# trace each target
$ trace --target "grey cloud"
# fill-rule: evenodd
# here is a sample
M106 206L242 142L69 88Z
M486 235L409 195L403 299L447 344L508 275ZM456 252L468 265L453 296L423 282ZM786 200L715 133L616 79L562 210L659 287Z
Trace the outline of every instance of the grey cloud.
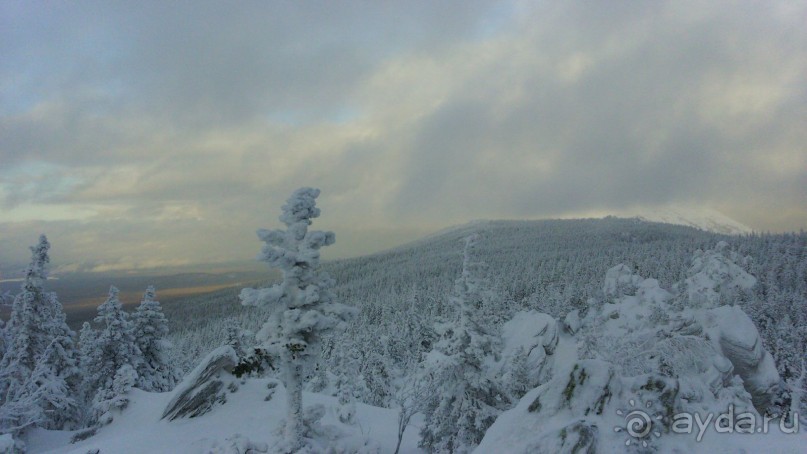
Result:
M589 11L574 11L562 17L573 17L573 22L552 23L537 16L528 28L547 29L536 33L524 32L533 53L526 58L550 63L524 69L516 76L526 93L513 102L500 122L493 113L504 90L500 87L481 93L473 88L492 86L484 80L473 79L414 129L407 177L398 199L402 214L429 217L447 212L484 217L497 209L509 216L541 216L596 209L616 209L638 204L652 205L673 202L741 204L740 192L788 193L788 182L780 180L771 192L771 175L759 169L752 180L738 177L760 152L761 145L781 142L778 135L789 135L785 147L797 152L806 137L788 126L794 121L805 121L804 111L795 112L789 96L803 97L803 89L796 86L791 93L765 110L760 119L738 116L736 124L730 124L731 112L725 112L726 119L715 124L704 117L703 89L717 79L754 78L775 82L779 71L795 68L802 76L807 75L803 50L792 44L777 46L792 37L805 44L805 34L779 29L780 23L766 11L722 11L687 21L654 9L627 12L630 19L601 20ZM547 174L521 175L517 172L488 182L478 176L481 169L473 162L493 148L499 161L519 163L528 155L544 160L551 169ZM558 79L555 64L578 51L596 60L572 83ZM507 54L492 63L494 68L507 68ZM772 61L769 57L771 48L787 52ZM487 198L497 201L495 208L478 202Z
M3 4L0 25L0 191L5 207L39 203L94 206L99 216L88 221L25 225L52 231L79 257L86 241L121 244L96 253L146 263L149 248L135 246L146 241L161 255L193 260L254 256L257 246L253 230L274 225L281 202L300 184L322 187L323 227L337 229L339 256L399 242L425 230L476 218L537 217L674 202L715 205L757 228L792 229L807 222L803 201L807 193L807 84L807 31L803 28L804 6L787 13L785 3L756 4L659 2L633 3L575 2L554 3L424 2L306 2L248 3L195 2L190 6L161 2L84 2L77 6L53 5L41 10ZM54 167L26 183L20 169L30 162L48 162ZM19 237L21 224L2 224L0 238Z

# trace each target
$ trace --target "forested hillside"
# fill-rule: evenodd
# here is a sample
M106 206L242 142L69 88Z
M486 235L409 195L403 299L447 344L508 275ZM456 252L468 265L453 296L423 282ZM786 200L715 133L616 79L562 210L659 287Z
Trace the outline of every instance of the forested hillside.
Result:
M363 421L356 413L379 415L389 426L393 410L397 414L397 448L418 443L426 452L488 452L504 440L527 440L507 447L517 452L573 452L575 446L609 450L622 437L597 433L602 424L623 424L620 404L644 398L669 418L673 411L720 410L724 405L796 424L805 407L805 340L807 333L807 234L725 236L682 226L608 217L604 219L476 222L438 232L419 241L369 256L323 263L322 286L331 286L333 300L345 305L342 324L313 343L315 361L304 372L305 391L333 410L300 416L306 446L349 445L348 452L375 452L379 439L360 434ZM244 307L239 300L276 295L273 290L228 289L159 307L154 288L148 288L139 308L130 315L123 311L113 286L93 326L86 324L78 337L67 329L55 294L42 291L49 243L43 238L33 254L30 277L14 300L17 317L40 298L54 306L38 316L58 329L33 332L41 344L53 343L39 359L18 360L20 333L37 325L13 318L4 329L4 375L10 379L1 416L9 433L30 434L27 440L42 449L59 443L31 429L88 429L73 433L77 444L120 416L123 422L132 396L141 396L135 414L155 414L167 399L131 390L168 391L181 380L163 414L211 415L212 421L227 414L214 410L252 376L272 390L281 383L283 369L274 355L258 335L273 307ZM645 443L671 431L668 420L649 435L624 441ZM663 449L691 449L688 439L664 437ZM343 428L336 432L312 427L325 415ZM118 446L120 427L97 439L104 446ZM530 436L526 423L555 427ZM278 417L275 405L249 410ZM277 241L281 233L261 232L266 241ZM26 375L33 371L44 376L33 383ZM213 385L221 391L208 395L200 390ZM312 232L326 246L327 232ZM249 438L235 438L245 446L253 446ZM56 380L57 388L41 387ZM416 418L418 434L409 422Z
M744 266L758 281L746 299L738 302L758 327L766 348L777 356L777 365L784 376L793 375L804 352L803 341L786 341L781 332L793 333L786 338L798 337L807 328L807 234L725 236L687 227L628 219L607 218L603 219L529 221L483 221L452 228L410 244L370 256L330 262L322 265L336 281L335 292L338 299L361 310L347 332L332 341L333 347L358 355L353 373L358 373L360 401L376 405L391 405L396 381L432 345L434 323L451 311L447 298L462 267L462 240L470 234L480 234L476 254L486 265L487 296L478 316L495 332L518 311L537 310L561 320L571 311L584 308L589 298L602 299L602 281L608 269L618 264L627 264L635 274L654 277L664 289L686 278L695 251L712 249L720 240L745 261ZM172 339L177 349L177 362L189 368L197 357L224 342L230 320L254 333L264 321L259 309L240 306L236 290L228 290L189 300L166 309L172 324ZM341 366L329 362L327 370L334 372ZM344 358L344 354L329 356L325 358Z

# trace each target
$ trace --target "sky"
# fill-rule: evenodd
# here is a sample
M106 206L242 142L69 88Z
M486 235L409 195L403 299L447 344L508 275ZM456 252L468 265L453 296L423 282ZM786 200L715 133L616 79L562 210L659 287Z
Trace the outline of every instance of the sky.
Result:
M711 207L761 232L807 229L807 3L800 1L652 1L272 1L1 1L0 6L0 264L25 262L40 232L50 236L54 263L65 270L110 270L253 259L261 247L254 230L277 227L282 202L299 186L319 187L322 215L312 227L336 231L337 242L324 257L355 256L400 244L441 228L478 219L529 219L599 215L667 205Z

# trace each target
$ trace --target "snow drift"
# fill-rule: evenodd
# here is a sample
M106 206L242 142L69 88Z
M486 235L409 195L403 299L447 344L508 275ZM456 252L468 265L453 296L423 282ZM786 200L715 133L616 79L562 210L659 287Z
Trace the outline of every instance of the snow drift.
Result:
M538 355L546 364L537 364L533 370L542 371L551 361L553 371L552 378L526 394L513 409L502 414L488 431L476 452L570 453L575 452L619 452L631 447L635 449L689 452L695 449L695 438L671 433L674 416L682 413L721 414L732 408L735 413L751 414L760 419L768 408L780 379L770 354L765 350L756 328L745 313L731 302L753 286L756 280L735 262L744 260L727 252L725 242L713 250L695 253L687 278L670 290L661 289L657 280L644 278L622 264L608 270L603 286L603 298L590 301L584 315L570 314L563 325L571 327L560 333L556 348L565 352L561 355ZM626 422L635 409L650 416L641 437L630 436ZM526 323L511 321L505 328L505 339L530 339ZM533 322L534 333L553 323L542 313L539 321ZM523 313L524 320L539 317ZM533 341L525 345L541 345Z

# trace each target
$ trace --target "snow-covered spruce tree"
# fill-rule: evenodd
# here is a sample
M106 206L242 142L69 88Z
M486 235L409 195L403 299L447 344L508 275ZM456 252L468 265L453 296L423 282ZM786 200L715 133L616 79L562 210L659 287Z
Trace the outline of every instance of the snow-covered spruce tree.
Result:
M530 380L529 375L529 368L527 364L527 360L528 356L523 347L519 347L514 354L509 370L505 374L504 380L511 397L514 401L520 399L529 389Z
M80 385L81 402L88 403L91 399L96 391L95 387L97 380L93 379L93 367L100 362L100 350L97 341L98 333L91 326L89 322L84 322L79 333L78 348L78 358L80 369L86 372Z
M0 360L4 356L7 346L10 342L8 328L7 323L0 318ZM0 308L11 307L14 298L9 291L0 294ZM0 397L0 401L2 401L2 397Z
M80 405L77 395L81 377L72 338L66 335L59 335L54 338L41 357L31 375L25 382L13 401L4 408L5 416L14 421L16 428L20 429L31 426L36 426L48 429L75 429L80 421Z
M433 392L424 409L425 422L421 430L420 446L430 452L449 453L463 453L472 451L479 443L500 412L507 408L509 400L505 391L487 377L484 362L486 356L495 356L496 340L481 327L475 316L475 303L482 290L477 285L483 278L474 274L485 267L474 260L472 253L478 240L478 235L471 235L465 239L465 244L462 274L457 280L450 301L455 311L454 321L437 325L436 330L442 337L425 359L425 374L431 383Z
M129 403L128 393L136 383L138 378L135 368L128 364L124 364L116 372L111 382L110 388L99 390L93 403L95 413L99 424L105 425L112 421L112 410L123 410Z
M135 341L142 355L142 359L137 368L137 387L146 391L168 391L175 385L177 378L173 368L169 362L169 353L170 345L166 339L169 331L167 319L163 313L161 305L156 299L156 291L153 286L149 286L144 294L140 304L132 316Z
M118 298L118 289L111 285L107 300L98 307L98 315L95 319L95 323L99 323L103 326L97 336L96 345L97 350L87 372L85 389L96 390L92 404L94 417L98 418L104 415L110 407L107 402L119 398L116 394L115 377L122 374L130 376L129 368L135 371L139 368L142 361L142 355L135 341L133 334L133 325Z
M283 281L269 288L256 289L244 288L240 294L241 304L254 306L265 305L271 309L269 319L257 336L258 341L263 342L268 350L279 358L288 397L287 415L284 431L286 445L283 449L293 453L304 446L302 398L303 380L316 364L320 348L321 336L337 327L353 313L351 309L335 301L331 289L333 281L326 273L319 271L320 248L334 243L335 237L332 232L309 231L312 220L321 214L315 203L320 191L312 188L301 188L294 192L282 208L282 214L279 219L287 226L286 230L270 230L262 229L257 232L259 238L266 243L258 259L282 271Z
M7 331L6 328L6 323L0 318L0 360L5 354L7 341L6 338Z
M233 317L224 322L226 332L225 345L231 346L240 360L244 358L247 354L245 343L245 335L244 330L240 327L238 323Z
M0 363L0 405L11 401L20 390L26 379L31 375L40 357L51 342L53 335L50 331L54 328L55 323L52 319L55 312L54 304L57 303L55 295L44 291L43 284L47 277L46 267L50 260L48 253L50 246L45 235L41 235L38 244L31 248L32 256L30 264L26 270L20 293L13 299L11 316L6 328L9 344Z
M32 256L20 294L13 300L11 320L8 327L10 338L9 346L0 366L0 386L4 386L2 414L2 425L15 432L30 426L37 426L53 429L71 427L78 422L78 404L75 398L80 378L73 341L74 333L68 328L62 307L55 294L43 292L43 284L47 277L46 267L49 262L49 244L46 237L41 235L37 246L31 248Z

